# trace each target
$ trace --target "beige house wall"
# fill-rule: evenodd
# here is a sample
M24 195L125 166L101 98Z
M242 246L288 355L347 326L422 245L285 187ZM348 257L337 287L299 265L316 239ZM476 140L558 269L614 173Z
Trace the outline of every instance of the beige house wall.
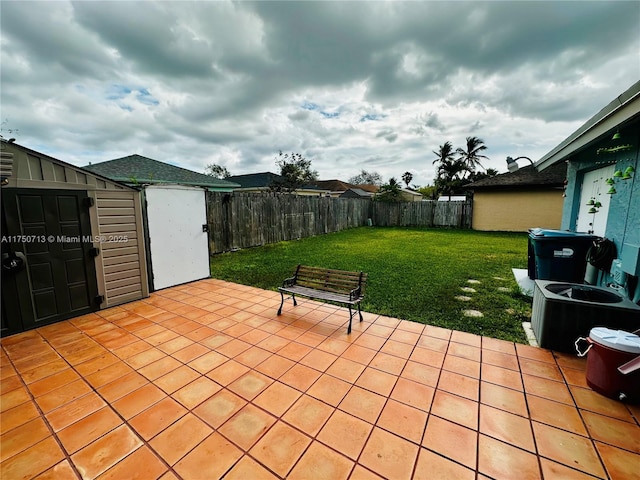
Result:
M487 231L504 231L527 232L529 228L536 228L559 229L561 225L563 202L562 189L547 191L474 191L472 227L474 230Z

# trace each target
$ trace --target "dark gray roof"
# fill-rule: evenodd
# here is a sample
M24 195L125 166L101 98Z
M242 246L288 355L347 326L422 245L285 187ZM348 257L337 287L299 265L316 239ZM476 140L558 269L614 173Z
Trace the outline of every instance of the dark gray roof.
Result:
M269 172L263 172L261 173L248 174L231 176L226 180L239 184L241 188L265 188L270 186L275 181L282 181L284 180L282 176Z
M472 190L481 189L491 189L520 188L524 187L535 188L553 188L563 186L566 177L567 165L563 162L538 172L533 165L527 165L512 173L505 173L468 184L463 188Z
M229 181L216 178L135 154L125 157L86 166L84 168L108 178L130 184L178 184L214 188L232 189L238 185Z

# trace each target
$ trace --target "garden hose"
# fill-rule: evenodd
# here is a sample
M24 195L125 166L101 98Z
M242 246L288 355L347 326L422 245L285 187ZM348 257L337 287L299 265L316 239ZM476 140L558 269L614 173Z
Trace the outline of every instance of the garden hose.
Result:
M615 244L611 241L605 238L603 238L593 242L587 253L587 261L592 265L600 270L607 272L610 270L612 262L617 256L617 250Z

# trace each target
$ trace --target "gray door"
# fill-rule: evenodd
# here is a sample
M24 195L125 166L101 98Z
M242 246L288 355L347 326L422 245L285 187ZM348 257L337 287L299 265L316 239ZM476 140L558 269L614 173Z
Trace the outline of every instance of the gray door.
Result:
M88 198L86 192L78 191L23 189L2 189L2 213L3 217L2 250L3 263L2 282L3 305L2 313L3 335L36 327L98 310L99 304L94 256L89 213L92 204Z

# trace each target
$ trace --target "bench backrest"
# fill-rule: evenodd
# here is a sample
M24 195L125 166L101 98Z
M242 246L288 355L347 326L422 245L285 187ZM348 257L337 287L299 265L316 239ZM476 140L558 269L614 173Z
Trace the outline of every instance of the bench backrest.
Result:
M363 296L367 278L367 274L362 272L356 272L328 269L298 265L295 276L297 285L303 286L329 292L340 293L349 293L356 288L360 287L359 297Z

